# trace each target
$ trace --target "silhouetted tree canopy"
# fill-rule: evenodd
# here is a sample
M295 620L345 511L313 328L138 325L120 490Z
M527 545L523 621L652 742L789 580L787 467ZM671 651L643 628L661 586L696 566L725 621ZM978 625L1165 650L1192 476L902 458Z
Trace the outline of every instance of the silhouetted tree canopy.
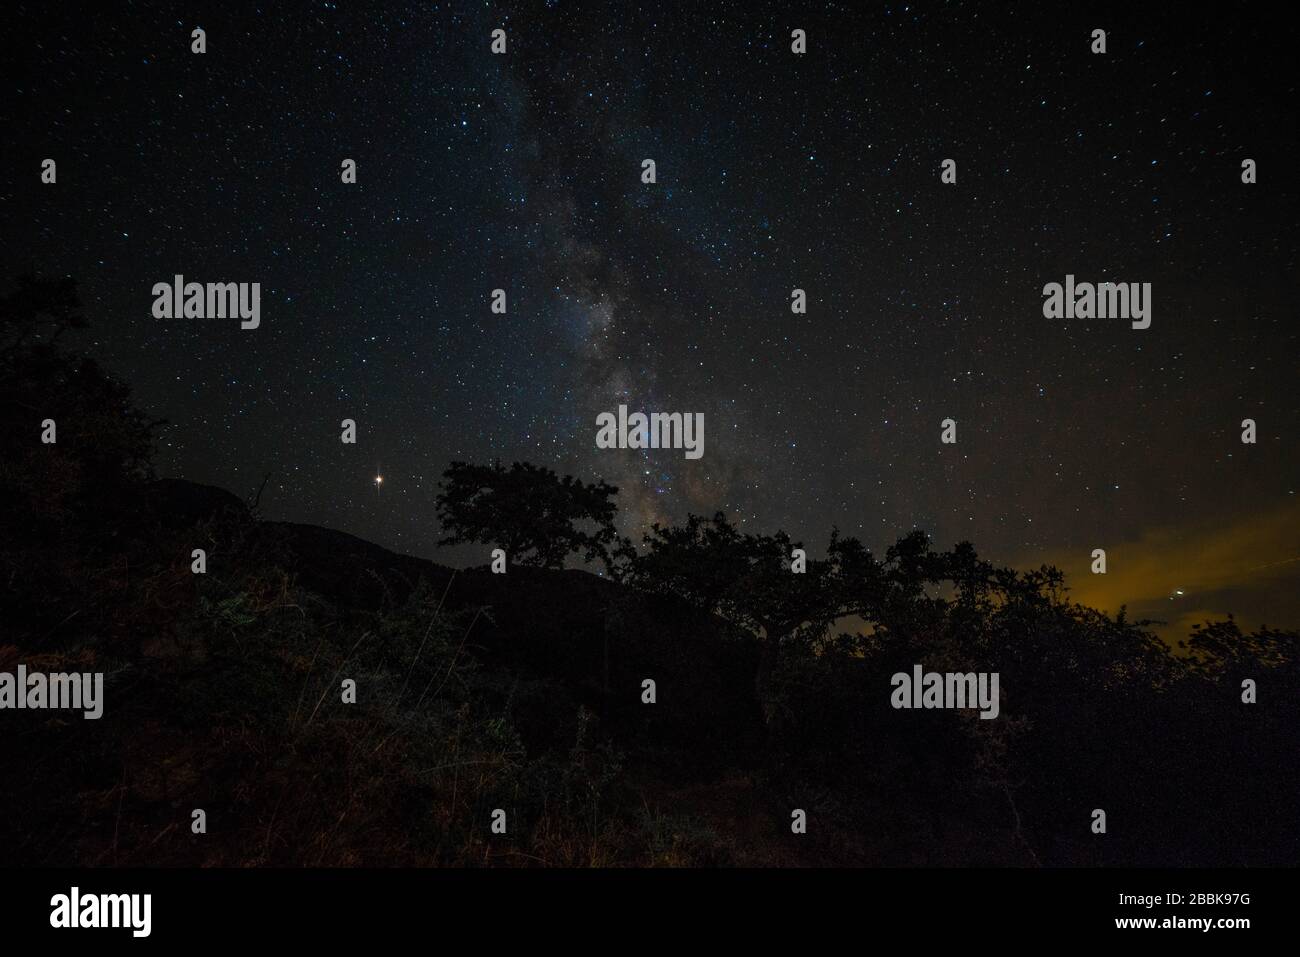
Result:
M447 535L438 544L475 543L503 547L510 562L560 569L569 555L577 553L588 563L599 558L611 574L617 574L619 560L630 548L630 543L619 536L614 524L617 488L602 481L588 484L571 476L559 477L554 471L527 463L514 463L508 470L499 463L483 466L457 461L444 472L437 501L437 515Z
M107 507L119 486L149 477L154 428L160 423L151 421L133 406L130 389L105 373L95 361L60 349L58 341L65 331L85 326L72 279L46 280L24 275L13 292L0 297L0 434L6 454L0 469L0 492L9 506L3 511L14 534L33 534L51 521L65 521ZM51 445L41 444L42 422L48 418L55 423L57 441Z

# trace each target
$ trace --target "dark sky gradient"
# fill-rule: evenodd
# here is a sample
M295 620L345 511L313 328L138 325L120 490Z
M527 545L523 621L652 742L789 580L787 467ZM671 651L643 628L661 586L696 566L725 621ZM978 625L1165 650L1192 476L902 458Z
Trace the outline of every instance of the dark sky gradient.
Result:
M433 498L448 461L526 460L619 485L628 530L722 508L756 531L783 528L819 547L834 524L878 550L917 525L945 546L969 538L988 558L1025 565L1057 561L1090 601L1182 619L1232 611L1251 623L1300 624L1300 506L1296 494L1297 339L1294 31L1263 5L1205 17L1170 3L1120 16L1046 4L654 4L386 5L383 13L338 3L213 6L130 3L87 14L22 3L12 18L19 77L0 106L5 138L0 204L9 269L77 276L93 327L81 344L134 387L142 407L170 421L159 446L158 470L250 494L269 470L266 516L337 527L404 552L477 564L480 551L438 552ZM595 449L595 416L623 402L635 410L705 413L705 456ZM178 272L190 280L262 283L262 328L246 332L233 320L154 320L150 287ZM1122 319L1045 320L1041 288L1070 272L1080 280L1153 283L1153 326L1136 332ZM1110 576L1084 575L1092 547L1108 549ZM58 185L39 185L43 157L58 160ZM1109 30L1107 55L1088 52L1093 27ZM808 30L808 55L790 53L791 28ZM1241 445L1239 422L1258 420L1259 444ZM789 311L791 288L808 290L808 315ZM341 419L358 421L358 445L339 443ZM958 445L940 445L940 421L958 421ZM489 53L489 32L507 29L509 53ZM494 287L508 290L508 315L488 311ZM342 158L358 161L358 185L340 183ZM940 184L939 163L957 160L958 185ZM190 53L192 27L207 29L208 53ZM657 161L658 184L640 183L641 159ZM1258 185L1240 183L1245 157L1259 163Z

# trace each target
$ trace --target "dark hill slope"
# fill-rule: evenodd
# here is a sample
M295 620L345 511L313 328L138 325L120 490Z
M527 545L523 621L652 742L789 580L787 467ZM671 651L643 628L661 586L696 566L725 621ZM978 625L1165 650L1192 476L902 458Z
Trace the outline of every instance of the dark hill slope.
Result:
M754 694L755 648L728 635L723 623L674 598L648 595L578 569L557 571L512 564L506 574L492 574L486 567L455 570L431 561L397 553L341 531L303 524L255 520L241 500L223 489L173 478L152 483L139 505L140 527L177 535L214 539L209 558L215 569L254 554L345 616L349 611L368 612L402 604L422 581L443 602L443 611L477 613L466 646L508 696L521 734L529 745L554 748L571 732L578 705L594 712L620 748L656 756L666 772L677 766L694 774L749 765L763 741L762 720ZM656 683L657 704L642 704L643 681Z
M342 532L308 525L268 522L257 526L299 584L337 604L370 610L405 599L422 579L443 599L445 610L479 612L466 643L477 659L513 693L516 716L526 740L549 745L566 731L578 704L598 714L621 748L656 751L665 762L698 772L706 765L722 768L747 765L762 740L761 718L753 692L754 649L725 636L721 623L677 600L646 595L581 570L556 571L523 566L511 566L506 574L493 574L485 568L454 570L430 561L396 553ZM647 678L656 682L657 704L642 704L642 684Z

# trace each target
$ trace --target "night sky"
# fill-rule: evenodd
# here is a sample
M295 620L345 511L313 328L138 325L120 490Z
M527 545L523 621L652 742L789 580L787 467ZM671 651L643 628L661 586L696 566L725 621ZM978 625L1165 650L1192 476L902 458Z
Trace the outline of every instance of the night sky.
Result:
M1079 600L1186 623L1234 611L1245 623L1300 624L1300 501L1296 501L1297 333L1294 32L1251 5L1204 19L1173 3L1123 17L1043 4L744 4L387 4L106 4L94 15L23 2L9 16L16 75L1 102L0 206L8 283L24 270L77 277L91 327L77 344L134 388L139 405L170 423L161 433L156 470L251 495L269 471L264 517L332 526L401 551L458 564L486 562L484 549L439 550L433 497L450 460L533 462L620 486L625 532L725 509L750 531L784 530L820 549L834 525L878 551L915 526L944 547L968 538L985 557L1025 567L1052 561L1067 571ZM704 412L705 454L597 450L595 417L623 403L632 411ZM233 319L154 319L151 287L180 273L190 282L261 282L261 328L244 332ZM1124 319L1044 319L1042 286L1076 280L1152 283L1152 328L1135 331ZM1107 549L1109 575L1086 573L1095 547ZM1241 444L1241 419L1258 421L1258 445ZM39 183L43 158L57 159L58 184ZM940 444L941 419L956 419L958 444ZM791 289L807 290L808 314L791 314ZM343 418L357 420L357 445L339 442ZM490 313L492 289L507 290L508 314ZM1090 53L1092 29L1107 29L1107 54ZM507 30L507 54L490 53L490 32ZM957 184L939 182L943 159L957 160ZM807 30L808 53L790 52L793 28ZM339 181L344 158L358 162L356 185ZM1244 158L1258 162L1258 184L1241 183ZM193 28L207 31L207 53L190 52ZM657 184L640 182L644 158L656 160Z

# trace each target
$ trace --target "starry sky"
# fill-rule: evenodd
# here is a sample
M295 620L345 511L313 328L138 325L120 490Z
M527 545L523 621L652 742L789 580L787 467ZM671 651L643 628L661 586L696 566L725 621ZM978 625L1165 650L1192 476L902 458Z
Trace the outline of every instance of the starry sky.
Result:
M9 277L28 270L77 277L91 327L77 344L134 387L140 406L170 423L159 435L157 470L251 495L268 471L264 516L336 527L397 550L458 564L485 562L477 551L437 549L436 484L449 461L524 460L618 485L625 532L722 509L752 531L784 529L818 549L834 525L878 550L918 526L943 547L967 538L994 561L1065 568L1080 600L1185 624L1234 611L1247 624L1300 625L1300 508L1297 467L1296 149L1294 31L1252 4L1207 20L1171 4L1121 15L1040 3L704 4L105 3L94 14L22 2L11 15L14 78L1 102L0 213ZM623 403L632 411L704 412L705 456L689 462L680 450L597 450L595 416ZM1044 319L1042 287L1071 273L1079 280L1152 283L1152 328L1138 332L1122 319ZM261 282L261 328L242 332L237 320L153 318L151 286L179 273L196 282ZM1095 547L1108 550L1108 575L1086 573ZM40 185L42 158L57 159L58 184ZM1258 421L1258 444L1242 445L1240 421ZM1092 29L1107 29L1107 54L1090 53ZM342 419L358 422L357 445L340 443ZM957 444L940 444L942 419L957 421ZM1241 183L1242 159L1258 162L1258 184ZM508 313L490 312L492 289L507 290ZM793 28L807 30L808 53L790 52ZM357 184L340 182L342 159L357 160ZM807 290L807 314L790 312L793 288ZM493 29L507 31L507 54L490 53ZM190 52L193 28L207 31L207 53ZM945 158L957 161L957 184L940 183ZM641 183L644 158L656 160L657 183Z

